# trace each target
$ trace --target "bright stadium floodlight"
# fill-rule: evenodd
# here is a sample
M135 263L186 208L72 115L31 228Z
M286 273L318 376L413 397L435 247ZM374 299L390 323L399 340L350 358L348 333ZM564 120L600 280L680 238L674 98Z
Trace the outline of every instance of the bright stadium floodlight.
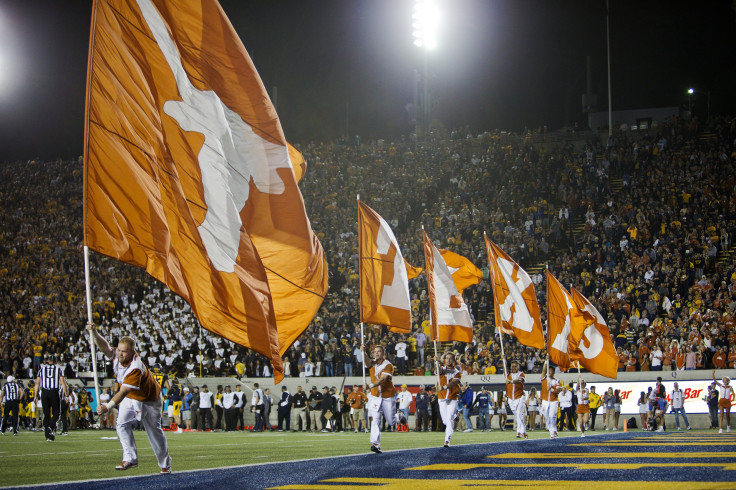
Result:
M415 0L413 13L412 17L413 21L412 25L413 29L414 44L415 46L429 50L435 49L437 45L437 34L439 22L439 9L435 0Z

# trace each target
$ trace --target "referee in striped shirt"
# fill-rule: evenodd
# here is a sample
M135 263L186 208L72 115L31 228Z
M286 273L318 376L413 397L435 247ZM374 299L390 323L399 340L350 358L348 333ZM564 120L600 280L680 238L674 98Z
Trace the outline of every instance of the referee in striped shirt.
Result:
M65 377L61 368L52 361L50 357L46 357L46 363L41 366L37 375L35 383L35 402L40 396L44 417L43 421L46 439L47 443L55 440L55 433L60 415L60 387L63 388L64 397L68 398L69 392Z
M4 404L4 413L0 424L1 434L5 433L6 428L12 428L14 435L18 434L19 407L21 401L25 396L25 392L18 386L13 376L8 376L5 384L0 391L0 405Z

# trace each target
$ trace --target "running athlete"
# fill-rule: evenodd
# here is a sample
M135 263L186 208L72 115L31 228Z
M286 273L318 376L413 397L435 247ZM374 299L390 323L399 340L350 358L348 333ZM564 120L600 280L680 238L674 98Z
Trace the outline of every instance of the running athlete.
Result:
M445 432L444 447L449 449L451 438L454 432L454 419L457 413L457 409L459 393L459 386L461 382L462 371L456 364L456 359L454 353L448 352L443 355L444 366L440 368L439 374L438 395L439 410L442 421L445 426Z
M119 406L116 428L123 450L123 462L116 466L115 470L127 470L138 466L138 457L132 424L137 420L142 422L159 465L161 474L171 474L171 459L169 455L167 441L161 427L162 400L160 387L135 350L135 341L130 337L124 336L119 339L117 348L113 349L99 333L94 323L88 323L87 328L92 334L98 347L106 357L113 360L113 370L121 387L108 403L99 405L97 410L100 415L107 413L112 407Z
M719 410L719 434L723 432L723 425L724 413L726 420L726 432L730 432L730 412L732 400L731 400L733 393L733 389L730 384L730 378L726 376L722 377L722 382L717 381L715 375L715 368L712 372L713 380L720 389L721 392L718 404Z

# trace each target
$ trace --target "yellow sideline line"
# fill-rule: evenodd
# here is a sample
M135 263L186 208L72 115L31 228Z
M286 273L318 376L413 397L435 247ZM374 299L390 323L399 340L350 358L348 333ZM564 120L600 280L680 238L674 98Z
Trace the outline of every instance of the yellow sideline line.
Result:
M648 467L659 468L671 468L674 463L657 463L639 462L637 463L565 463L564 467L569 469L588 470L634 470ZM522 464L486 463L459 463L449 464L435 464L410 468L404 470L456 471L460 471L479 468L529 468L530 464L526 463ZM723 470L736 470L736 463L681 463L679 462L675 465L679 468L686 467L705 467L720 468ZM561 463L534 463L533 467L544 467L559 468L563 466Z
M526 487L549 488L571 490L590 490L592 485L598 490L640 490L644 487L648 490L691 490L696 488L705 490L718 489L733 489L733 482L712 482L690 481L685 482L669 481L604 481L570 480L566 481L556 480L501 480L421 479L371 478L345 477L325 480L315 484L297 484L281 486L270 488L289 490L342 489L356 490L368 487L380 487L386 490L397 490L418 489L425 490L429 488L442 490L463 487L471 487L480 489L506 487Z
M549 459L572 458L676 458L736 458L736 452L649 452L645 453L637 452L609 452L605 453L506 453L497 455L487 456L487 458L510 459Z

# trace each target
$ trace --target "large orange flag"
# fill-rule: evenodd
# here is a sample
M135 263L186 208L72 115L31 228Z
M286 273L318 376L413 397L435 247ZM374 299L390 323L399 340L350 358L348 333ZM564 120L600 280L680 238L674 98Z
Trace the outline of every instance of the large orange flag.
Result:
M565 371L570 368L569 341L572 325L582 325L583 321L582 315L575 304L571 295L553 275L547 269L547 310L548 316L547 343L547 351L551 359L561 370Z
M493 287L496 325L501 332L514 336L522 344L540 349L544 348L544 335L541 324L540 311L532 281L527 273L485 235L486 248L489 259L489 272Z
M579 361L581 365L590 371L613 379L617 379L618 358L607 324L597 309L579 292L572 287L572 297L583 318L584 322L577 322L572 325L570 336L570 358Z
M99 252L141 267L189 302L204 328L270 357L277 381L282 378L281 356L309 324L327 292L327 271L323 249L312 231L297 183L305 168L302 157L285 140L276 112L246 51L216 0L95 0L93 9L88 76L85 142L84 222L85 244Z
M398 333L409 333L411 329L411 307L408 283L408 264L403 257L393 232L387 222L370 207L358 200L359 267L361 295L361 322L375 323L388 326L391 331Z
M462 291L458 289L453 279L453 275L440 252L434 245L423 230L425 265L429 293L431 329L430 340L472 342L473 337L472 322L468 308L462 297ZM459 256L461 260L468 260Z

